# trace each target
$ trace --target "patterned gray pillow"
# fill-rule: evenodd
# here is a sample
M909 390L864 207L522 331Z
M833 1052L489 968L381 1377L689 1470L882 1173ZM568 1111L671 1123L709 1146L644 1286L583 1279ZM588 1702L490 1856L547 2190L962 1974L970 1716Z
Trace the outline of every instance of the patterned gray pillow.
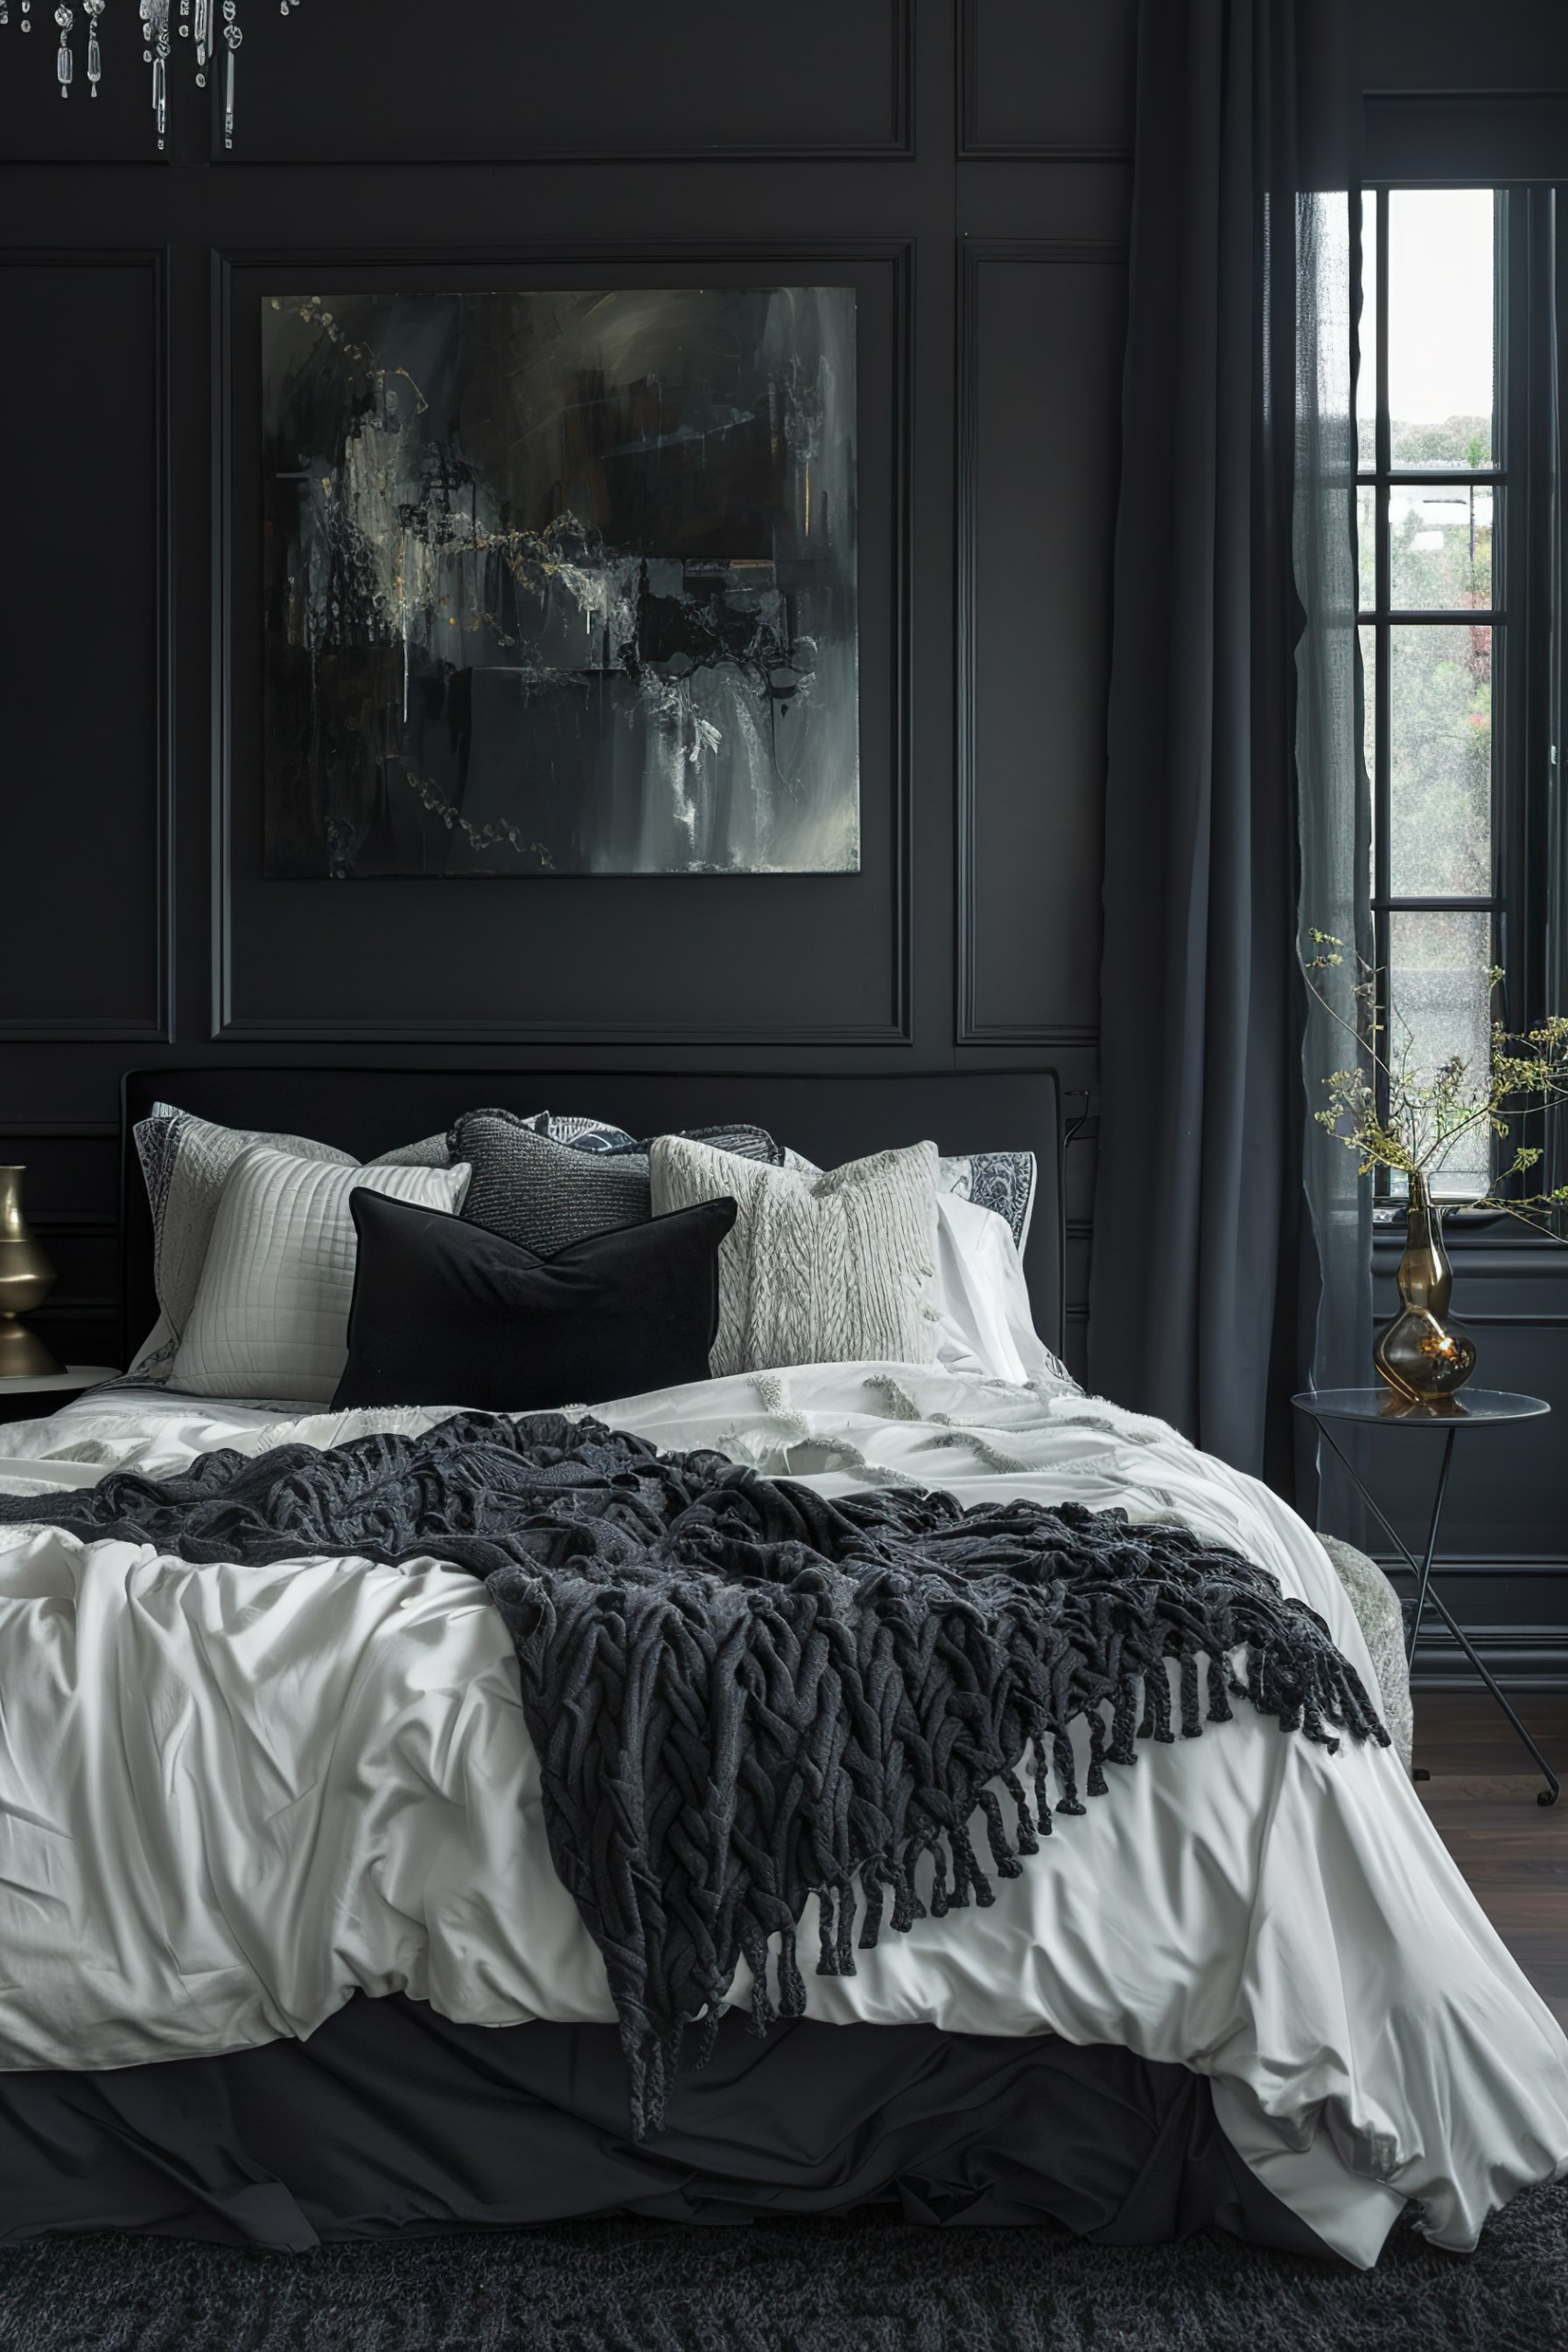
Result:
M963 1197L1000 1216L1009 1227L1021 1256L1029 1232L1037 1185L1037 1165L1034 1154L1027 1151L982 1152L941 1159L938 1190Z
M525 1117L498 1108L465 1113L450 1132L447 1144L453 1159L468 1161L473 1172L462 1213L465 1218L546 1256L590 1234L647 1220L652 1216L648 1143L604 1122L544 1113ZM747 1159L778 1165L783 1154L772 1137L756 1126L732 1126L694 1131L697 1138Z
M569 1145L574 1149L603 1154L634 1154L649 1157L655 1137L635 1138L626 1129L580 1114L565 1114L544 1112L526 1118L524 1124L558 1143ZM712 1148L730 1150L741 1157L773 1165L784 1165L784 1148L761 1127L746 1122L676 1131L687 1139L708 1142Z
M525 1122L539 1134L580 1150L599 1153L634 1151L647 1148L622 1128L579 1114L561 1114L544 1112Z
M970 1201L1000 1216L1008 1226L1021 1257L1029 1233L1037 1184L1037 1162L1032 1151L978 1153L943 1157L938 1162L937 1191ZM814 1162L787 1148L782 1163L800 1173L816 1176L822 1172Z

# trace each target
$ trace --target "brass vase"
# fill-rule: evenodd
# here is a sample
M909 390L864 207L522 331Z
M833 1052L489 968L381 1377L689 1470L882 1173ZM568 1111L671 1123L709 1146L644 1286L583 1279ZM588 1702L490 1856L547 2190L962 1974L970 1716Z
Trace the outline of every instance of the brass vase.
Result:
M1378 1337L1373 1354L1378 1373L1401 1399L1412 1403L1436 1403L1454 1395L1470 1378L1477 1363L1475 1344L1449 1317L1453 1272L1442 1240L1442 1208L1431 1203L1424 1176L1411 1176L1405 1246L1395 1277L1402 1310Z
M43 1342L17 1318L42 1305L57 1278L50 1259L27 1227L22 1206L24 1167L0 1165L0 1379L44 1375L62 1369Z

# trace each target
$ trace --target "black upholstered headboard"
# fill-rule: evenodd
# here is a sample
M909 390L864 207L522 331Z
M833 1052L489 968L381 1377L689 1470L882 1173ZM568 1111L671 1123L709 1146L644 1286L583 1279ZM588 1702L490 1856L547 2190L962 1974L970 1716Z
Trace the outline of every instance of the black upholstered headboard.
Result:
M138 1347L156 1320L150 1213L130 1131L158 1099L221 1124L310 1136L366 1158L446 1127L463 1110L491 1104L521 1112L591 1113L641 1135L740 1119L755 1122L823 1167L929 1137L945 1153L1028 1148L1037 1156L1040 1182L1024 1261L1036 1329L1048 1346L1061 1351L1065 1285L1061 1100L1057 1074L1051 1069L813 1075L759 1072L243 1068L230 1065L131 1071L123 1081L121 1151L123 1344Z

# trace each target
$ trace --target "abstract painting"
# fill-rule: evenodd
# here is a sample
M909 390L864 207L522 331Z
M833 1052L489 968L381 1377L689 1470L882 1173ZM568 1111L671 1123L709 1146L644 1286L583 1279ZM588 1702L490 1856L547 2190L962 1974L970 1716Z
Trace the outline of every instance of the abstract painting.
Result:
M262 301L265 579L265 873L282 878L858 872L860 857L854 290L844 286L271 296Z

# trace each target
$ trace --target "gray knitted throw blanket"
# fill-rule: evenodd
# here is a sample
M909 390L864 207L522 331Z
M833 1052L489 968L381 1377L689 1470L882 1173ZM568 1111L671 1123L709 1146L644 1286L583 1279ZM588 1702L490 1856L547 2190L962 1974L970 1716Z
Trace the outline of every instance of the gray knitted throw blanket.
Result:
M1059 1816L1084 1813L1069 1727L1087 1720L1087 1794L1106 1791L1106 1765L1134 1765L1136 1737L1173 1738L1172 1660L1181 1735L1225 1719L1235 1698L1333 1749L1332 1726L1388 1743L1364 1687L1317 1615L1256 1566L1178 1527L1133 1527L1122 1514L1019 1500L963 1507L950 1495L905 1489L829 1498L705 1452L670 1455L594 1421L466 1412L416 1436L371 1435L327 1451L289 1443L254 1458L220 1450L167 1481L121 1472L58 1499L0 1498L0 1517L152 1544L188 1561L264 1564L303 1555L348 1555L392 1564L432 1554L482 1577L514 1640L555 1864L604 1956L629 2066L636 2135L658 2129L686 2023L697 2018L705 2055L740 1958L750 1962L756 2029L805 2005L795 1935L810 1894L819 1897L819 1973L848 1974L882 1928L994 1899L970 1826L982 1818L991 1871L1013 1878Z

